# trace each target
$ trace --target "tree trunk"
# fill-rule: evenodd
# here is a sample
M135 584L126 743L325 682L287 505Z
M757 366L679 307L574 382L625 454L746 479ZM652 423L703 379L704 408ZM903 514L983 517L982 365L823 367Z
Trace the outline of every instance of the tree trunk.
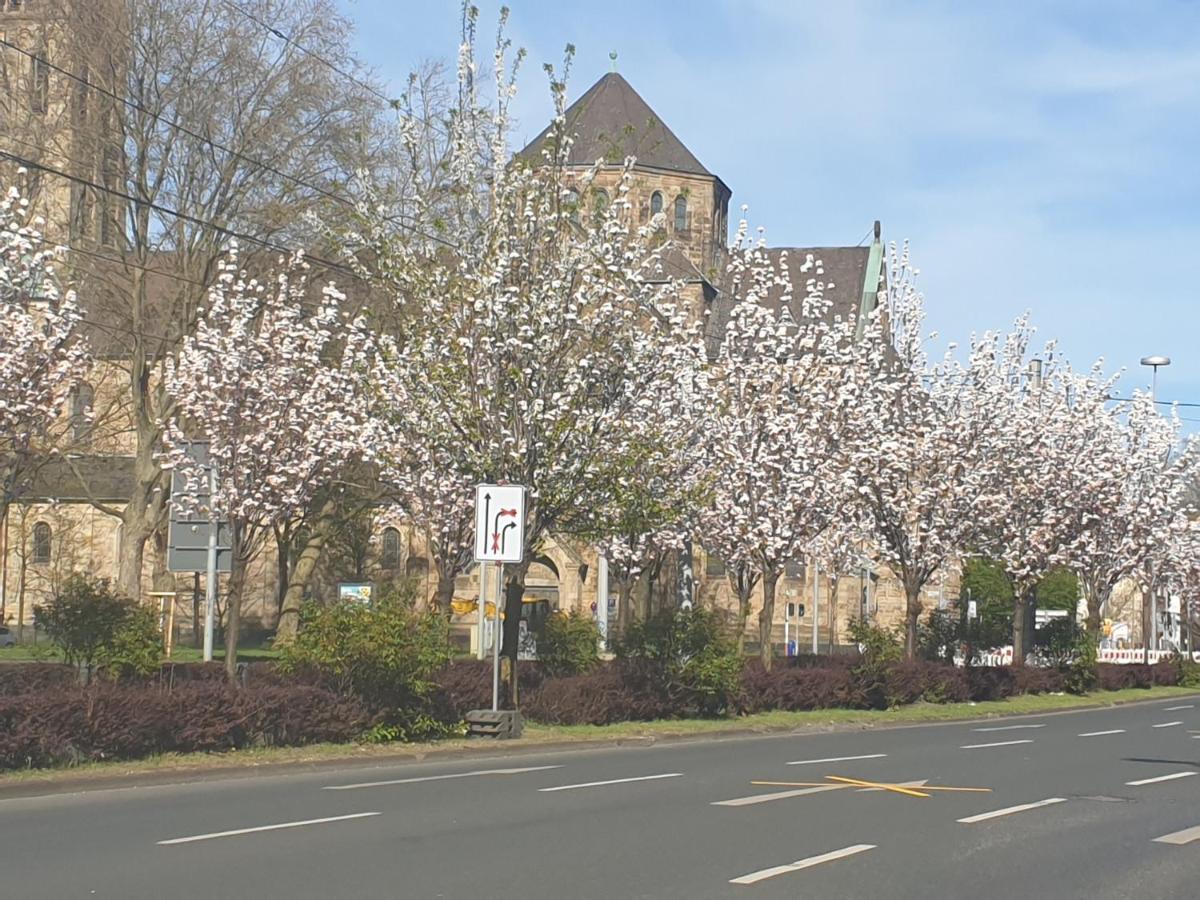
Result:
M1018 590L1014 591L1014 606L1012 631L1013 643L1013 666L1024 666L1026 656L1029 652L1032 635L1027 633L1027 621L1031 590Z
M455 587L455 576L453 572L439 570L437 586L434 597L439 613L449 621L452 614L452 604Z
M617 635L623 635L632 623L634 613L633 608L632 596L633 580L627 576L617 579L618 598Z
M746 627L751 611L752 594L747 594L738 596L739 606L739 612L737 636L737 650L739 659L743 658L745 654L745 633Z
M920 597L920 586L907 583L905 584L906 598L905 625L905 657L912 660L916 657L918 646L919 620L923 608Z
M829 631L828 636L828 646L830 655L834 654L834 647L837 640L838 616L837 612L838 594L838 589L841 575L833 574L829 581L829 593L827 598Z
M762 583L763 589L763 604L759 614L759 626L760 658L764 669L769 671L772 665L773 657L773 616L778 575L774 571L768 570L763 573Z
M504 599L501 655L508 660L507 683L509 709L518 710L518 656L522 605L528 561L520 564L505 567Z
M1087 602L1086 632L1093 638L1099 638L1101 630L1103 608L1106 604L1111 591L1095 587L1088 589Z
M290 582L291 562L290 556L291 546L291 529L289 525L282 528L273 525L273 530L276 546L276 558L277 580L276 590L277 622L282 619L284 604Z
M325 514L326 510L332 512L332 501L322 511L296 561L295 567L290 576L287 589L283 599L276 630L275 645L285 645L295 639L298 629L300 612L306 591L333 529L333 518Z
M1150 664L1150 654L1154 629L1154 596L1153 581L1143 590L1142 617L1142 635L1144 651L1143 663Z
M235 525L233 535L232 566L228 584L227 621L225 636L225 665L227 678L231 684L236 684L237 668L237 655L240 627L240 616L247 563L245 555L239 551L238 529Z

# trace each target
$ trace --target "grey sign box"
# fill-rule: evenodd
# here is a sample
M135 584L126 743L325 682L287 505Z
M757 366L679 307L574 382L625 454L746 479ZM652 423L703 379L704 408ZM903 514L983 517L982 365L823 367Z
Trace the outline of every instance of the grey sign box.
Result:
M186 516L180 514L172 503L170 510L168 545L168 570L174 572L202 572L207 570L207 560L209 537L211 526L207 516L203 514ZM231 530L227 520L221 520L217 527L217 572L227 573L231 571ZM206 443L196 442L189 446L188 455L203 467L208 462L208 448ZM186 480L179 472L172 472L172 495L177 496L186 490ZM205 475L195 496L200 507L207 505L208 497L207 475Z

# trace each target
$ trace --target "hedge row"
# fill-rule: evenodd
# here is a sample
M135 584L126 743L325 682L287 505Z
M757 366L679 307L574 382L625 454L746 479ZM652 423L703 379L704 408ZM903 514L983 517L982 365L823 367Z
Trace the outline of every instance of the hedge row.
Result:
M86 688L78 685L73 668L56 664L0 665L0 769L70 765L88 761L137 758L169 752L220 751L255 746L292 746L318 742L351 742L380 720L383 711L370 709L362 700L302 679L285 679L266 665L249 670L243 690L226 686L220 665L169 665L151 679L135 683L97 682ZM584 676L548 677L534 665L521 666L521 707L530 719L547 724L594 724L676 718L696 715L695 699L649 683L638 668L609 663ZM746 664L735 694L724 699L728 714L868 707L881 693L859 685L852 661L829 659L826 665L804 659L783 661L768 673L756 661ZM1063 692L1065 675L1057 670L1036 668L960 668L932 662L903 661L888 668L881 695L887 704L996 700L1022 693ZM430 716L447 723L459 721L468 710L491 706L491 665L463 660L441 670ZM1154 665L1098 665L1098 688L1108 690L1178 683L1179 668L1170 662Z
M70 765L91 761L138 758L169 752L220 751L257 746L291 746L319 742L348 742L360 737L372 717L360 700L310 685L266 686L236 690L222 684L197 682L169 691L146 685L95 684L85 689L74 685L0 696L0 769Z

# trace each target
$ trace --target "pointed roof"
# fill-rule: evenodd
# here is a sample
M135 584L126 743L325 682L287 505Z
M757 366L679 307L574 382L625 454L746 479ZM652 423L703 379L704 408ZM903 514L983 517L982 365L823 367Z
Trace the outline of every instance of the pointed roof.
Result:
M637 165L716 178L663 122L645 101L619 73L611 72L603 76L565 111L567 129L575 138L567 161L568 165L590 166L600 159L609 164L621 164L627 156L635 156ZM518 154L524 157L539 157L550 130L549 125Z

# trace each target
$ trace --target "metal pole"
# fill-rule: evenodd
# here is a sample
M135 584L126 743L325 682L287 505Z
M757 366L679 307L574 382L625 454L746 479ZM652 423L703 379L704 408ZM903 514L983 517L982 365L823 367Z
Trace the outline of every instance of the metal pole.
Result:
M790 603L785 599L784 641L785 657L790 655L790 608Z
M210 663L213 659L213 646L217 589L217 534L219 526L219 518L214 514L213 503L217 488L217 479L216 466L210 460L209 471L209 535L207 556L205 626L203 660Z
M492 711L498 711L499 693L499 683L501 635L501 624L500 617L502 610L502 602L504 598L503 563L499 563L498 568L498 588L493 627L493 688Z
M487 562L480 562L480 580L477 605L478 609L477 623L478 627L477 644L477 659L486 661L487 655L486 601L488 594L487 590L489 565Z
M597 625L601 636L600 645L602 650L607 650L608 620L608 599L609 595L608 574L608 563L606 557L600 556L598 560L597 573Z
M819 653L819 586L818 582L819 570L819 564L814 557L813 562L813 599L812 622L812 653L815 655Z

